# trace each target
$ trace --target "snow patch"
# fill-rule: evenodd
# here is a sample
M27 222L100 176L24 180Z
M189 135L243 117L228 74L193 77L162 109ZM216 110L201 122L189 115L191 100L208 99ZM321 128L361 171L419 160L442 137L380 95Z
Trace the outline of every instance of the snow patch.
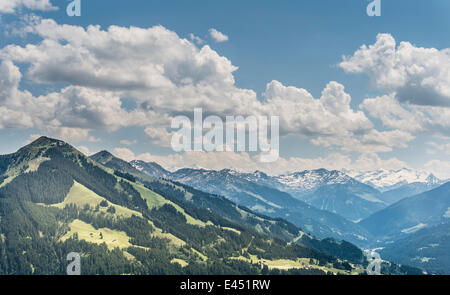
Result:
M372 186L380 189L387 188L391 189L403 185L414 183L426 183L433 184L438 183L441 181L435 177L430 173L426 171L421 170L417 170L406 168L396 170L390 170L382 169L375 171L367 171L345 170L345 173L351 177L359 181Z
M427 226L427 224L426 224L421 223L417 225L409 228L404 229L400 232L407 234L413 233Z

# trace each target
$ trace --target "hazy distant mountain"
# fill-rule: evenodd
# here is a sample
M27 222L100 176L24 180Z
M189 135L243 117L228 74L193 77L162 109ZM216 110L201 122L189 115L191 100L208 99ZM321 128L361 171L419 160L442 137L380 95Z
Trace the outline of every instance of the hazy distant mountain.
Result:
M340 215L352 221L358 221L387 206L387 205L381 198L381 193L377 190L350 177L344 173L336 170L316 169L318 170L309 170L272 177L258 171L254 173L241 174L240 176L253 182L265 185L289 193L296 198L316 207L316 208L329 211Z
M443 183L431 181L429 182L418 182L406 184L395 189L383 192L380 198L389 205L397 202L401 200L436 188Z
M324 169L317 170L310 170L283 175L276 177L277 180L284 185L284 191L290 192L294 196L318 208L336 213L350 220L358 221L387 206L380 198L381 195L379 191L350 177L344 173L335 170L331 171Z
M380 199L380 192L368 186L361 184L355 186L349 183L347 184L337 184L321 186L313 192L302 197L304 201L320 209L336 213L352 221L357 222L386 207L388 205Z
M450 218L450 182L431 190L402 200L372 215L359 223L373 234L381 238L388 239L394 238L397 239L404 235L410 234L422 228L438 224L444 222L448 222Z
M429 172L418 170L411 169L407 168L396 170L388 170L382 169L374 171L366 171L344 170L346 174L361 182L372 186L383 192L391 190L396 189L405 185L416 183L423 183L429 185L437 184L441 184L442 181Z
M335 170L318 169L316 170L307 170L283 175L275 177L276 180L284 185L289 191L295 195L309 193L320 187L328 185L343 184L355 184L358 182L353 179L347 175L339 171Z

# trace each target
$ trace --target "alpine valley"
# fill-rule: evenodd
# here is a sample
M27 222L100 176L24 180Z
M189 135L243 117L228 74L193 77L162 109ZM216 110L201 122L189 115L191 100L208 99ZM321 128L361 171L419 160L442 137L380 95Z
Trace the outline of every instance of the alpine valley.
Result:
M384 248L381 253L390 259L382 261L382 274L450 273L448 261L440 258L448 249L448 222L450 204L449 185L432 178L432 188L414 196L402 196L403 190L395 192L398 202L392 204L376 186L351 177L344 172L321 169L278 176L269 176L261 172L241 173L231 170L214 171L197 169L182 169L172 172L155 163L135 161L128 163L103 150L89 158L64 141L42 137L12 154L0 156L0 274L66 274L67 254L74 252L80 253L82 274L352 274L364 274L369 263L362 249L378 247Z
M293 223L307 232L319 238L331 237L337 240L347 240L360 247L381 250L382 255L394 262L415 266L433 273L450 273L450 264L446 256L450 248L450 244L446 241L450 236L447 230L450 219L449 183L423 171L416 171L411 169L368 171L330 171L325 169L309 170L278 176L270 176L260 171L252 173L242 173L227 169L218 171L199 169L182 169L171 172L154 163L148 163L141 161L132 161L131 164L137 169L147 174L180 182L214 194L222 195L237 203L248 207L257 212L276 218L283 218ZM439 239L441 243L428 242Z

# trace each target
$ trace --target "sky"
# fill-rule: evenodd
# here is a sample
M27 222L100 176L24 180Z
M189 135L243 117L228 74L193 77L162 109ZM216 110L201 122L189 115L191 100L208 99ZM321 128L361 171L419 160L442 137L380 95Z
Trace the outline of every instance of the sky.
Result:
M1 0L0 8L0 154L11 153L41 135L64 139L88 155L105 149L126 160L138 159L157 162L167 168L196 167L211 169L231 168L244 171L260 170L273 174L319 168L368 170L409 168L426 170L442 178L450 178L450 1L381 0L381 16L369 17L365 10L370 1L363 0L269 1L215 1L207 0L121 1L81 0L81 16L68 16L65 10L70 1L44 0ZM193 116L194 109L199 107L212 116L280 116L280 158L276 162L262 163L255 152L175 152L169 144L174 132L170 124L177 115Z

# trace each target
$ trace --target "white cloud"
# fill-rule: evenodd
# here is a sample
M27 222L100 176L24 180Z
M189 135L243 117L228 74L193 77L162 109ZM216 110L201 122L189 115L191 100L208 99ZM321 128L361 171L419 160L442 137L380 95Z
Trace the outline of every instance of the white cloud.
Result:
M450 143L444 143L440 144L435 142L428 142L428 146L429 145L433 148L427 151L429 151L429 154L435 154L439 151L445 153L446 155L450 155Z
M188 40L179 38L175 33L160 26L145 29L133 27L127 28L112 26L102 31L99 26L90 26L85 29L79 26L59 25L54 20L39 20L36 24L27 29L42 37L42 42L25 46L10 45L0 50L0 57L13 67L12 62L29 64L27 76L38 83L66 83L71 85L61 90L33 100L36 107L46 106L44 113L33 117L34 124L48 128L67 128L72 131L99 129L114 130L126 126L145 126L145 132L154 143L168 146L170 135L170 122L173 116L182 114L192 116L194 108L201 107L208 113L227 115L280 115L282 135L300 135L333 145L341 146L351 140L360 142L363 135L371 132L374 127L362 111L354 111L350 106L351 97L344 91L344 86L336 82L330 82L324 89L320 98L316 99L305 89L285 86L276 80L267 84L264 101L259 101L254 91L235 87L233 72L237 69L227 58L220 56L208 46L198 48ZM138 108L133 111L127 111L122 108L120 100L123 96L134 99ZM17 90L17 74L8 89ZM365 146L362 142L359 149L366 151L375 144ZM16 99L17 104L28 102ZM345 143L339 143L339 139L345 139ZM27 94L30 101L32 96ZM34 113L29 111L24 114Z
M342 137L338 136L320 137L310 140L313 144L326 147L336 146L340 147L344 151L354 151L362 153L374 153L391 152L395 147L406 148L409 142L413 140L414 136L406 132L400 130L384 131L378 131L373 129L363 135L351 137Z
M408 142L414 139L413 135L406 131L399 130L377 131L371 122L362 111L355 111L350 106L351 98L349 94L345 92L344 86L336 82L330 82L324 89L320 98L316 100L307 90L294 87L287 87L276 81L272 81L267 87L265 94L266 100L261 107L263 113L270 114L280 114L280 124L281 132L286 135L300 135L308 137L313 144L326 147L337 146L346 151L355 151L363 153L372 152L388 152L397 147L406 147Z
M49 11L53 10L57 10L57 7L53 6L50 1L51 0L1 0L0 3L0 14L3 13L14 13L19 9L24 8L32 10Z
M390 128L399 129L412 132L419 132L425 129L421 122L423 117L418 113L412 113L404 107L395 99L393 94L379 97L365 99L359 107L366 112L372 117L380 119L385 126Z
M80 152L87 156L90 156L94 154L94 153L90 151L88 147L84 146L80 146L76 147Z
M359 110L351 107L351 98L342 85L333 81L327 84L318 98L313 97L307 90L272 81L267 84L263 99L259 99L254 91L236 87L233 73L238 69L229 60L207 46L199 48L192 42L161 26L146 28L112 26L103 31L99 26L82 27L58 24L52 20L39 20L36 25L23 29L43 37L41 42L24 46L10 45L0 50L0 128L38 128L44 133L69 141L98 140L90 135L91 130L113 131L128 126L140 126L153 143L168 147L172 132L169 128L171 120L176 115L192 115L194 108L202 107L207 114L234 115L279 116L282 136L298 136L309 139L313 144L363 153L357 161L339 153L313 159L297 158L280 158L277 162L262 164L253 156L246 153L212 153L194 152L164 156L145 154L136 156L129 148L116 148L113 153L127 160L135 158L156 161L170 168L197 167L216 169L239 167L246 171L260 170L275 174L312 168L346 169L373 169L391 167L403 168L406 164L394 158L382 161L374 152L389 152L398 147L405 147L418 133L430 130L450 135L450 108L444 108L402 105L396 99L395 93L382 97L365 99ZM23 75L15 64L25 64L27 78L37 83L48 84L62 83L70 86L35 98L30 92L18 90ZM388 130L377 130L364 112L375 118L379 118ZM120 99L124 97L133 100L137 107L133 110L125 109ZM367 69L351 59L346 61Z
M130 149L126 148L114 148L112 152L113 155L117 157L126 161L130 161L136 159L136 157L132 151Z
M209 30L210 36L218 43L225 42L229 40L229 38L228 36L213 28L212 28L210 29Z
M389 34L378 34L376 44L368 46L364 45L350 57L344 57L344 61L339 64L346 71L352 73L367 73L371 79L371 83L378 88L390 92L394 92L397 99L402 102L408 102L412 104L428 106L450 106L450 49L439 50L434 48L425 48L417 47L408 42L402 42L397 46L395 39Z
M18 89L19 84L22 77L18 67L14 65L11 61L2 61L0 64L0 128L29 128L34 126L32 115L23 110L24 102L31 97L31 94L25 91L23 92Z
M189 37L191 40L192 41L199 45L203 45L205 42L204 40L197 36L191 33L190 32Z
M432 173L437 177L441 179L446 179L450 180L450 161L444 161L437 159L436 160L432 160L428 162L425 164L425 168Z
M433 135L446 136L450 135L450 108L427 106L419 106L407 104L402 105L395 99L393 94L379 97L365 99L360 106L360 108L368 113L371 117L379 119L383 125L389 128L401 130L415 135L427 133Z
M124 145L130 146L136 144L137 142L137 140L129 140L123 139L125 140L121 140L120 143Z
M344 91L344 86L336 82L330 82L322 92L320 99L315 99L307 90L290 86L285 86L281 83L277 81L272 81L266 86L265 96L266 100L261 106L262 112L266 114L280 115L280 123L283 133L298 133L306 135L321 135L325 136L330 135L348 136L357 133L365 133L373 127L371 123L361 111L353 111L350 106L351 97Z
M381 169L392 170L398 170L404 168L408 168L408 164L394 157L384 160L380 158L380 156L375 153L369 153L360 155L353 165L353 169L365 171L369 171Z

